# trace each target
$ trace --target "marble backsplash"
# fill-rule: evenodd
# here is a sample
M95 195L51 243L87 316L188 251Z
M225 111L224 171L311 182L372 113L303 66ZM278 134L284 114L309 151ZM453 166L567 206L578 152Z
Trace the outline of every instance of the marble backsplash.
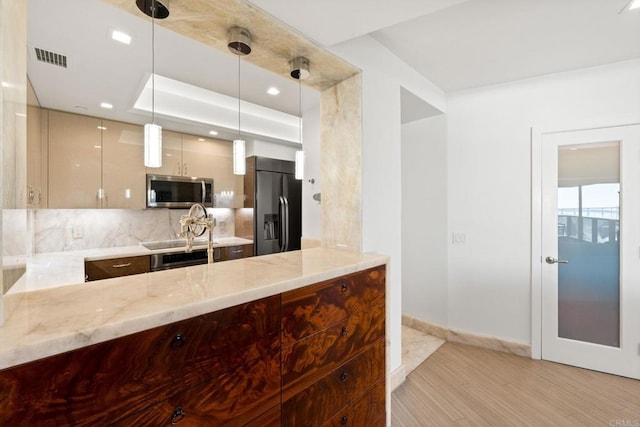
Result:
M26 227L3 227L3 256L44 253L99 248L136 245L141 242L176 239L180 230L179 219L189 210L157 209L136 210L116 209L42 209L38 210L17 210L10 213L17 220L26 217ZM214 230L214 238L235 237L234 216L233 209L216 209L208 209L218 223Z

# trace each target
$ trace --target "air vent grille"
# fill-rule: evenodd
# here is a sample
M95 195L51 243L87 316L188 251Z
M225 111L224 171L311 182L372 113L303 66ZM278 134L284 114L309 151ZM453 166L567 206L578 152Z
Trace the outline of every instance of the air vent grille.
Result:
M35 48L36 56L39 61L62 67L67 69L67 57L64 55L38 48Z

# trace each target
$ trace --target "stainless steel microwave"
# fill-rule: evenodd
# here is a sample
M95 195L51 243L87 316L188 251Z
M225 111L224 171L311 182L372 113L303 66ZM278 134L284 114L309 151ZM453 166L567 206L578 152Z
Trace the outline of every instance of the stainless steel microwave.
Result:
M146 206L149 208L190 208L193 203L200 203L207 207L214 207L213 186L213 179L209 178L202 178L162 175L156 175L146 174Z

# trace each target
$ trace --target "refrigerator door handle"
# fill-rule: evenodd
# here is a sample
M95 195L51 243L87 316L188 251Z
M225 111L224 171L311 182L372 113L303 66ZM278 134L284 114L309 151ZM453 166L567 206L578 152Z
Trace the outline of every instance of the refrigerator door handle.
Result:
M289 232L290 228L289 221L289 203L287 197L283 197L284 202L285 220L284 228L285 230L285 242L284 251L288 251L289 250L290 240L289 242L290 237Z
M205 204L206 192L206 186L204 180L202 180L201 183L202 195L202 199L201 203L204 204Z
M285 223L286 222L285 217L286 213L285 212L285 200L283 196L279 196L279 217L280 215L279 222L280 229L279 238L280 242L279 249L281 253L285 251L286 238Z

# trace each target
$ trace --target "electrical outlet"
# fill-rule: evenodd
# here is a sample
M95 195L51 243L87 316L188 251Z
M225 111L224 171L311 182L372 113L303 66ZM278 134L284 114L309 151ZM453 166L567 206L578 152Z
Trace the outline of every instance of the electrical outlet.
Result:
M463 232L453 232L452 235L452 244L457 245L462 245L466 243L466 234Z
M73 239L82 239L84 235L83 232L83 228L80 226L74 226L72 229L72 235Z

